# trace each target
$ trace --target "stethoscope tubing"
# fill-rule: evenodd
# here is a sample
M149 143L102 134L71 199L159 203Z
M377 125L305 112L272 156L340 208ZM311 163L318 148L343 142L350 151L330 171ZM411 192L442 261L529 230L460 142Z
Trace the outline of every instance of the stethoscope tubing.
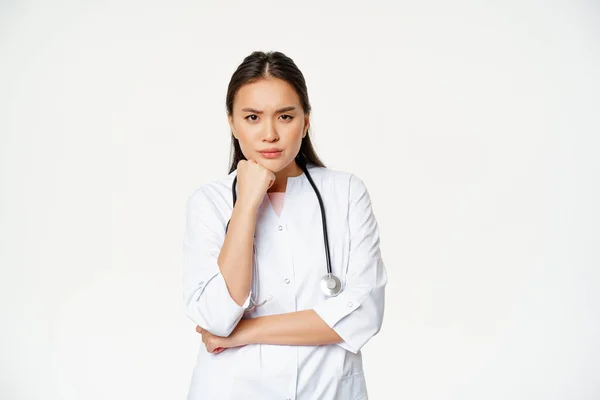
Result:
M324 205L319 191L316 186L311 176L305 163L298 158L298 164L305 174L315 193L317 197L319 204L322 220L322 226L326 259L327 267L327 274L331 275L332 273L328 236L328 232L326 222L326 217L324 209ZM233 206L235 206L237 199L236 187L237 183L237 175L236 175L232 184L232 188ZM230 221L229 219L226 228L226 232L227 232Z

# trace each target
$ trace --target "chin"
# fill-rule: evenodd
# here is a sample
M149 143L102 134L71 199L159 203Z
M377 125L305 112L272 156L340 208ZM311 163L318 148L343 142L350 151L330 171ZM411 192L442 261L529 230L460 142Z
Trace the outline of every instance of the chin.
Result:
M269 169L275 173L279 172L286 168L289 164L290 163L285 163L279 160L267 160Z
M263 166L264 166L269 169L273 172L276 173L281 171L288 167L290 164L294 162L294 160L289 160L285 161L281 160L272 160L264 159L262 160Z

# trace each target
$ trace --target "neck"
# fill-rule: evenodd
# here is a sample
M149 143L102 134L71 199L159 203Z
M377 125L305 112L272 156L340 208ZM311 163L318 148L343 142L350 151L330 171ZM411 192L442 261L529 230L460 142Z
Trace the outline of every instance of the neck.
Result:
M276 179L272 186L268 190L267 192L285 192L287 184L287 177L295 177L301 175L303 171L296 162L295 159L292 163L282 170L276 173L275 172Z

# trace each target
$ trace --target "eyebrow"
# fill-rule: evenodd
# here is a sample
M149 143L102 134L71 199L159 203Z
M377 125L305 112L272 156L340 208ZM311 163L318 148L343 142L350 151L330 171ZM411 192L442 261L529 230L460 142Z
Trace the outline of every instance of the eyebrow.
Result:
M275 111L278 113L295 110L297 108L294 106L289 106L281 108ZM258 114L262 114L264 112L251 108L243 108L242 111L245 112L250 112Z

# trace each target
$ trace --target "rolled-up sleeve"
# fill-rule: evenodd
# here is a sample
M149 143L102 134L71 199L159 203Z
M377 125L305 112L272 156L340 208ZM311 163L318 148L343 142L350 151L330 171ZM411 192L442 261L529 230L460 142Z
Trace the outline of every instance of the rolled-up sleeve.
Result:
M385 265L381 256L378 224L372 209L371 198L363 181L355 175L351 175L350 180L348 216L348 226L350 237L350 246L347 273L343 290L339 295L327 299L317 305L313 310L344 340L337 345L356 354L369 340L380 331L384 315L385 297L385 287L387 283L387 274Z
M229 336L240 320L250 300L250 294L242 306L238 305L231 296L219 268L217 261L225 236L225 229L226 223L219 213L205 187L201 187L192 193L188 200L186 210L186 220L183 244L183 297L185 313L193 322L217 336Z

